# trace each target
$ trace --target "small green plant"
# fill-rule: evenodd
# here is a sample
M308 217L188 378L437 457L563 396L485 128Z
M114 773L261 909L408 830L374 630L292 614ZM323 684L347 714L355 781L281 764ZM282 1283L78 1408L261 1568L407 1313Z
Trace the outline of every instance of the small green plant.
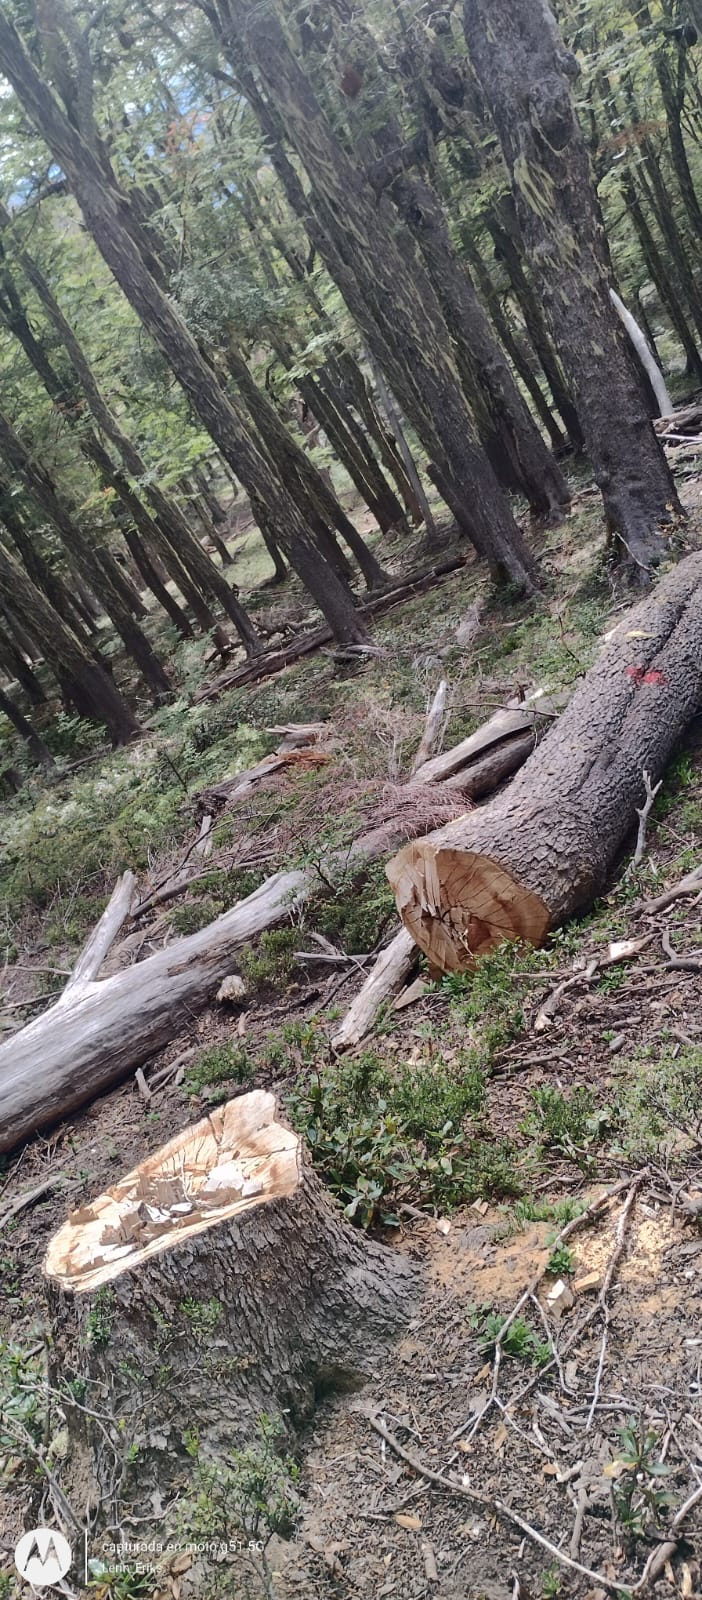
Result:
M332 1062L298 1079L287 1103L295 1127L306 1136L313 1161L342 1202L348 1217L365 1228L378 1220L390 1225L398 1221L396 1206L402 1200L453 1207L483 1195L517 1193L519 1188L511 1147L488 1137L484 1124L485 1082L470 1057L457 1056L450 1064L435 1056L393 1069L383 1058L368 1050L352 1060Z
M553 1202L526 1197L515 1201L509 1208L505 1233L507 1237L519 1232L530 1223L549 1222L557 1222L561 1227L583 1212L584 1202L569 1196Z
M542 1576L542 1594L545 1600L557 1600L557 1596L560 1594L562 1583L562 1569L555 1564L544 1570Z
M197 1459L200 1449L200 1440L198 1432L195 1427L189 1427L184 1431L183 1438L183 1443L187 1453L192 1458Z
M113 1316L116 1305L116 1301L113 1291L104 1286L97 1291L95 1299L86 1319L86 1328L85 1335L87 1343L96 1349L105 1348L109 1343L111 1337Z
M661 1458L661 1435L653 1428L648 1428L642 1420L633 1417L619 1432L619 1450L614 1460L604 1471L613 1481L613 1492L618 1521L631 1544L645 1537L651 1524L657 1523L674 1498L669 1491L661 1487L661 1481L670 1476L671 1469Z
M203 1343L212 1338L221 1322L223 1310L222 1303L214 1297L207 1301L200 1301L188 1296L180 1305L180 1311L187 1320L197 1339Z
M498 1337L503 1354L539 1367L549 1362L552 1352L551 1344L541 1340L527 1321L517 1316L507 1329L503 1339L499 1337L507 1319L489 1307L482 1307L471 1314L471 1325L478 1334L478 1346L481 1353L488 1355L494 1350Z
M292 928L285 928L262 933L256 946L244 945L239 956L239 964L243 976L253 988L284 988L289 982L295 969L294 951L300 946L300 930Z
M559 1244L553 1249L548 1262L547 1271L555 1277L564 1277L572 1274L576 1268L572 1253L565 1244Z
M289 1538L297 1515L299 1470L291 1456L279 1454L278 1446L285 1433L281 1421L265 1414L259 1417L253 1442L244 1448L234 1451L217 1466L198 1459L193 1473L189 1494L180 1501L178 1509L179 1532L186 1539L216 1541L226 1546L230 1539L246 1539L257 1542L261 1550L273 1532Z
M673 1164L684 1159L691 1149L702 1150L702 1048L683 1048L678 1056L674 1056L669 1045L658 1051L655 1060L643 1058L624 1063L618 1087L619 1122L618 1131L621 1147L628 1158L646 1160L662 1151Z
M226 1082L233 1081L240 1084L250 1080L255 1070L255 1063L243 1047L226 1043L210 1047L201 1053L188 1071L184 1080L184 1088L189 1095L201 1094L206 1089Z
M523 1132L535 1139L543 1150L551 1150L584 1166L591 1165L591 1147L601 1140L613 1117L609 1107L597 1108L594 1097L589 1089L577 1086L568 1096L549 1086L532 1089L532 1111L523 1124Z

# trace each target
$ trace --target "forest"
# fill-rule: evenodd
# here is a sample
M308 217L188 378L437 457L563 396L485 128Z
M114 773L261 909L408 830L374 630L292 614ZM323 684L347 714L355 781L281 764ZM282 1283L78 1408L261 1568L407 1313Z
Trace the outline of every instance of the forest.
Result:
M693 1600L702 1593L702 315L702 0L356 0L0 0L0 1599L144 1600Z

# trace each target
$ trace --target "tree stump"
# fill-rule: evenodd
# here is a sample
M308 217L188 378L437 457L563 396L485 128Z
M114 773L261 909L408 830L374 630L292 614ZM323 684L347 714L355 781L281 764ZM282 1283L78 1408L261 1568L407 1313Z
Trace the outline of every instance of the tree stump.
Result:
M51 1241L44 1266L52 1329L52 1383L64 1396L70 1445L102 1496L112 1499L123 1477L128 1498L164 1490L181 1479L193 1446L214 1460L251 1438L260 1415L281 1416L288 1440L312 1412L321 1393L361 1386L409 1316L418 1290L417 1273L404 1255L367 1239L346 1222L303 1157L299 1138L277 1119L273 1094L256 1090L224 1105L171 1141L91 1203L74 1212Z

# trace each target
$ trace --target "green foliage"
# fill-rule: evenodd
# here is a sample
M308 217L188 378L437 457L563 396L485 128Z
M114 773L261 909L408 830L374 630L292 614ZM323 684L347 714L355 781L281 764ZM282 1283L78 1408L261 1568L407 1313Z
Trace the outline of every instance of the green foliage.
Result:
M612 1111L607 1107L598 1109L592 1091L578 1086L567 1095L549 1085L531 1090L533 1110L523 1123L523 1131L537 1141L542 1150L554 1152L587 1167L590 1163L592 1147L600 1141L612 1121Z
M561 1227L582 1213L585 1203L572 1197L567 1196L554 1202L527 1197L516 1200L510 1208L508 1216L510 1233L520 1232L528 1223L551 1221L557 1222Z
M563 1573L561 1568L556 1563L550 1567L543 1570L541 1584L544 1600L556 1600L561 1591L563 1580Z
M661 1481L670 1476L672 1469L661 1457L662 1435L635 1416L619 1432L619 1447L616 1457L607 1472L613 1480L613 1492L618 1521L630 1543L645 1538L651 1526L661 1526L667 1510L674 1502L673 1494L661 1486Z
M349 954L364 954L373 950L390 918L395 914L395 901L381 861L369 868L360 881L345 882L336 887L330 898L321 898L308 906L305 919L306 924L327 937L330 941Z
M214 1297L207 1301L200 1301L188 1296L180 1305L180 1311L187 1321L197 1340L202 1343L207 1343L213 1338L221 1323L223 1311L222 1303Z
M239 956L239 965L243 976L252 987L263 989L282 989L287 985L295 969L294 952L300 945L300 929L283 928L261 934L256 945L244 945Z
M184 1088L189 1095L197 1095L211 1087L232 1081L241 1084L249 1080L255 1072L255 1063L243 1046L226 1043L212 1046L202 1052L188 1070L184 1080Z
M44 1353L36 1351L35 1344L25 1348L12 1341L0 1340L0 1455L22 1457L27 1448L25 1440L37 1447L43 1440L46 1422L46 1383Z
M105 1348L110 1343L113 1317L116 1306L116 1299L113 1291L108 1286L102 1286L97 1292L92 1306L86 1319L85 1332L86 1342L94 1348L99 1349Z
M483 1077L470 1060L460 1058L447 1066L439 1057L396 1069L371 1051L354 1058L338 1061L298 1080L287 1104L295 1127L307 1137L313 1161L343 1203L346 1215L362 1226L398 1221L396 1206L404 1200L450 1208L483 1195L517 1193L520 1186L510 1145L489 1139L484 1126L485 1086Z
M243 1448L233 1451L216 1465L198 1459L189 1480L188 1492L178 1503L178 1530L184 1539L211 1542L224 1546L232 1539L266 1540L273 1533L289 1538L297 1515L299 1470L291 1456L279 1454L278 1445L285 1433L281 1421L263 1414L258 1419L254 1441Z
M671 1046L665 1045L653 1059L645 1056L622 1064L617 1096L618 1111L617 1140L627 1157L639 1161L664 1153L673 1163L680 1162L691 1148L702 1149L702 1049L684 1047L676 1057Z
M540 964L537 955L531 947L506 942L480 958L471 972L446 974L441 980L441 989L451 997L453 1017L466 1025L475 1041L478 1058L483 1066L487 1067L496 1053L520 1034L524 1023L523 1009L517 981L520 973L532 971Z
M552 1349L550 1343L543 1341L525 1319L518 1316L512 1321L502 1339L500 1335L507 1318L487 1306L476 1310L471 1316L471 1325L478 1335L478 1346L481 1354L490 1355L499 1340L503 1354L538 1367L544 1366L551 1359Z
M547 1271L554 1276L561 1277L571 1275L575 1269L574 1257L568 1247L564 1244L559 1244L554 1249L549 1258Z

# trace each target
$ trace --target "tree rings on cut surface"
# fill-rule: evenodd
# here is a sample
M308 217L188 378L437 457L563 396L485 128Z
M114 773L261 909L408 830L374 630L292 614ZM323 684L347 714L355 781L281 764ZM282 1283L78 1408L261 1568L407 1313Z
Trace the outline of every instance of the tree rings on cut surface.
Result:
M433 846L431 838L406 845L389 864L387 871L403 921L419 948L426 954L431 969L445 972L469 969L475 959L505 940L522 940L539 945L544 939L552 921L547 906L538 895L515 880L500 864L485 855L444 845Z

